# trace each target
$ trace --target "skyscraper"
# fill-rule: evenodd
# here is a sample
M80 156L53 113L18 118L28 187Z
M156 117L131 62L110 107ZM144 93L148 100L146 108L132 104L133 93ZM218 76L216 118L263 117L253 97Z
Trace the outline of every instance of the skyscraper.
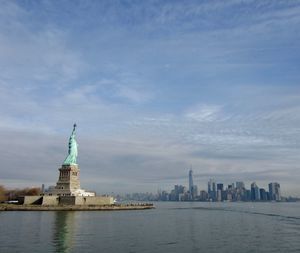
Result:
M211 201L215 201L216 199L216 184L211 178L208 183L208 197Z
M216 184L213 180L212 185L212 200L215 201L216 199L216 194L217 196L216 191Z
M261 188L259 189L260 195L260 200L265 201L269 200L268 199L268 196L266 191L264 190L266 189Z
M172 200L180 201L181 199L180 195L181 196L184 195L186 191L186 187L182 185L175 185L174 188L173 193L174 193L173 195L175 196L172 196Z
M209 197L212 191L212 179L210 179L208 183L208 191Z
M216 198L217 196L217 201L223 201L224 200L223 195L223 184L222 183L218 183L217 186L217 194Z
M192 194L193 188L193 172L191 168L189 171L189 190L190 194Z
M193 185L191 194L192 198L192 200L195 200L199 194L198 192L198 188L197 185Z
M213 185L214 183L212 179L210 179L208 183L208 198L213 201L215 200L215 195L213 191Z
M223 191L223 184L222 183L218 183L217 186L217 190L219 190Z
M245 188L245 186L244 182L239 181L237 182L236 183L236 187L237 189L241 189Z
M258 187L254 181L251 185L251 200L254 201L259 201L260 199L260 192Z
M246 191L244 182L240 181L237 181L236 184L236 199L239 201L243 201L247 200Z
M269 183L269 188L270 200L280 201L281 199L280 184L276 182L271 182L273 183Z

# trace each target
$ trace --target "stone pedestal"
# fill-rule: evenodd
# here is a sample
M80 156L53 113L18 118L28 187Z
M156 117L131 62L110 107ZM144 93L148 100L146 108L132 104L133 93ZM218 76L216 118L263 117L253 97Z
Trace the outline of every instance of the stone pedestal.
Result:
M77 195L76 193L79 189L80 191L79 170L78 165L73 164L71 165L62 165L62 166L59 170L59 178L56 185L54 191L51 193L61 196L72 196Z
M59 170L59 178L56 184L56 186L48 190L44 195L51 196L96 196L95 192L91 192L85 191L86 190L80 188L79 173L79 168L77 164L72 164L70 165L62 165L62 166Z

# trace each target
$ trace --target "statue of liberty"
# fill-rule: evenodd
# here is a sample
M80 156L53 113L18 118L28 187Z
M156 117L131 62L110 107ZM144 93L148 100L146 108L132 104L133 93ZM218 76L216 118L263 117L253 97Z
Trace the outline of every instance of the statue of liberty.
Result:
M63 165L68 165L77 164L76 161L78 153L77 147L77 143L75 139L75 134L76 122L73 126L73 130L69 139L69 144L68 155L65 160L64 159Z

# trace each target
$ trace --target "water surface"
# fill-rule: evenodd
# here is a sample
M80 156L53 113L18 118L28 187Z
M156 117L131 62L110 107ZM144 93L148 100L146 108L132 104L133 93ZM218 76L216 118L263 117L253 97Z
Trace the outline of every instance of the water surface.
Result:
M207 253L212 252L300 252L300 203L208 203L160 202L155 204L158 209L139 211L119 211L61 212L57 211L49 212L0 212L0 253L27 252L110 252L114 253L121 252L203 252Z

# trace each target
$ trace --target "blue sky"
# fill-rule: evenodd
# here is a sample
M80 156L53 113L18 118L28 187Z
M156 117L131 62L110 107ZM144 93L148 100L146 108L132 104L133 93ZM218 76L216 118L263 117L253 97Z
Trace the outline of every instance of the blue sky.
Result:
M285 194L300 195L299 179L300 147L300 1L253 1L229 0L225 1L0 1L0 133L1 137L0 158L0 183L9 186L54 185L57 179L57 170L67 154L67 141L74 122L78 125L79 160L82 186L102 193L109 192L155 191L159 188L168 190L176 183L187 184L188 169L192 164L196 182L203 190L209 178L228 183L243 180L248 184L254 180L263 188L270 181L279 181Z

